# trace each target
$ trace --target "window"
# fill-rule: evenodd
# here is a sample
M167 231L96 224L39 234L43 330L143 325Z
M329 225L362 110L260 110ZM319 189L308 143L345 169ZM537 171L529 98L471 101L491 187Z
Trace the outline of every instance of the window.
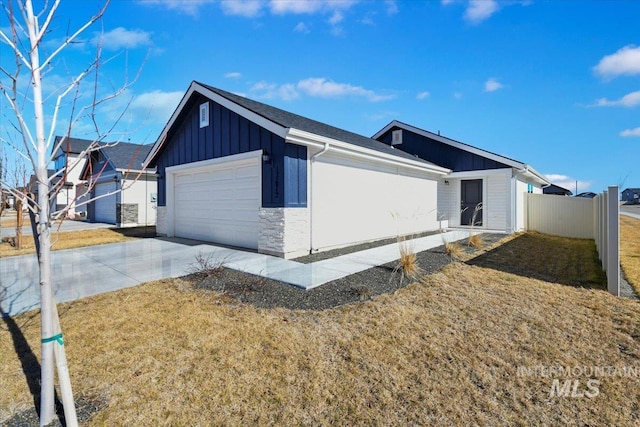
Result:
M210 103L206 102L202 104L201 103L199 110L199 117L200 129L209 125L209 104Z

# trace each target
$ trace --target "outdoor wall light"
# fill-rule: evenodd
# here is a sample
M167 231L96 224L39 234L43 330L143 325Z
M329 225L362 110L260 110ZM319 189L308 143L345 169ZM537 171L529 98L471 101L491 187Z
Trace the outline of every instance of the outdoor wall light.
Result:
M119 182L119 178L118 175L114 175L114 182L117 184Z
M449 185L449 181L447 180L445 180L444 183L445 185Z
M264 163L270 163L271 159L270 154L269 155L268 151L264 151L262 155L262 159Z

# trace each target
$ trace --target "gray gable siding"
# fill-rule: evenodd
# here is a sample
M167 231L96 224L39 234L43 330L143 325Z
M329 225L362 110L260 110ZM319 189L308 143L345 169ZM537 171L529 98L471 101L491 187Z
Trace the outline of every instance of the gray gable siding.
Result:
M181 115L167 136L167 140L155 161L160 178L158 182L158 206L166 206L166 189L165 168L178 165L228 156L262 149L270 154L271 159L269 163L262 162L262 207L305 207L307 203L306 162L307 152L305 147L285 143L284 139L201 95L194 95L183 110ZM209 115L209 126L199 128L199 104L210 101Z
M454 172L494 169L510 168L510 166L504 164L496 161L432 139L422 135L403 129L402 144L393 146L399 150L418 156L422 159L450 169ZM392 136L392 131L400 128L394 127L378 138L378 140L391 146Z

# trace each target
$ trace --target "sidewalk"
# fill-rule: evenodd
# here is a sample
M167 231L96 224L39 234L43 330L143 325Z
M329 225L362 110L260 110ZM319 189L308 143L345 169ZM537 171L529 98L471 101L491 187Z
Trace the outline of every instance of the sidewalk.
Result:
M56 302L67 302L164 278L178 277L188 274L197 254L211 255L212 260L223 262L225 267L284 282L303 289L309 289L373 267L391 262L400 257L397 243L365 250L309 264L304 264L267 255L226 248L210 244L182 239L164 239L155 238L52 252L52 274ZM39 307L38 267L35 254L0 259L0 310L6 315L14 315ZM445 242L456 241L468 237L468 231L451 231L444 233L419 238L412 241L416 252L424 251L441 245Z

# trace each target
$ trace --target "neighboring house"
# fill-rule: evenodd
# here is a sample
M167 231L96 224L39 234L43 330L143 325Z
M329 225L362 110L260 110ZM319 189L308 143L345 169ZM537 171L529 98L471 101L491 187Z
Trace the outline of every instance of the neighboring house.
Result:
M594 198L598 195L596 193L590 192L583 192L578 194L574 197L589 198Z
M372 137L395 148L447 168L453 172L438 179L438 215L448 220L449 227L472 226L482 229L516 232L525 229L525 193L543 194L543 187L551 184L549 180L530 166L526 164L398 121L393 121Z
M142 168L143 162L150 150L151 146L120 142L116 144L102 144L101 149L90 152L90 161L86 163L82 171L81 178L85 181L84 186L89 192L87 197L96 198L88 204L87 216L90 221L114 224L122 227L142 225L154 225L156 220L156 208L157 186L155 170Z
M62 186L57 196L56 203L52 208L56 210L60 210L69 205L68 216L72 218L76 216L85 218L87 209L86 204L81 204L85 199L85 188L82 184L80 176L86 162L86 156L80 156L89 146L94 141L67 137L62 143L60 147L54 155L54 168L53 173L55 177L52 183L52 187L63 181ZM53 145L57 146L63 137L57 136ZM65 169L68 164L69 168Z
M157 232L161 234L215 242L252 249L289 258L315 251L405 234L438 229L437 215L438 183L450 170L391 147L378 141L337 128L197 82L193 81L176 110L166 125L145 162L158 169L158 207Z
M636 204L640 203L640 188L628 188L624 190L623 190L621 194L621 201L627 202L631 204Z
M573 193L569 190L554 184L552 184L548 186L543 188L543 194L547 194L565 196L571 196Z

